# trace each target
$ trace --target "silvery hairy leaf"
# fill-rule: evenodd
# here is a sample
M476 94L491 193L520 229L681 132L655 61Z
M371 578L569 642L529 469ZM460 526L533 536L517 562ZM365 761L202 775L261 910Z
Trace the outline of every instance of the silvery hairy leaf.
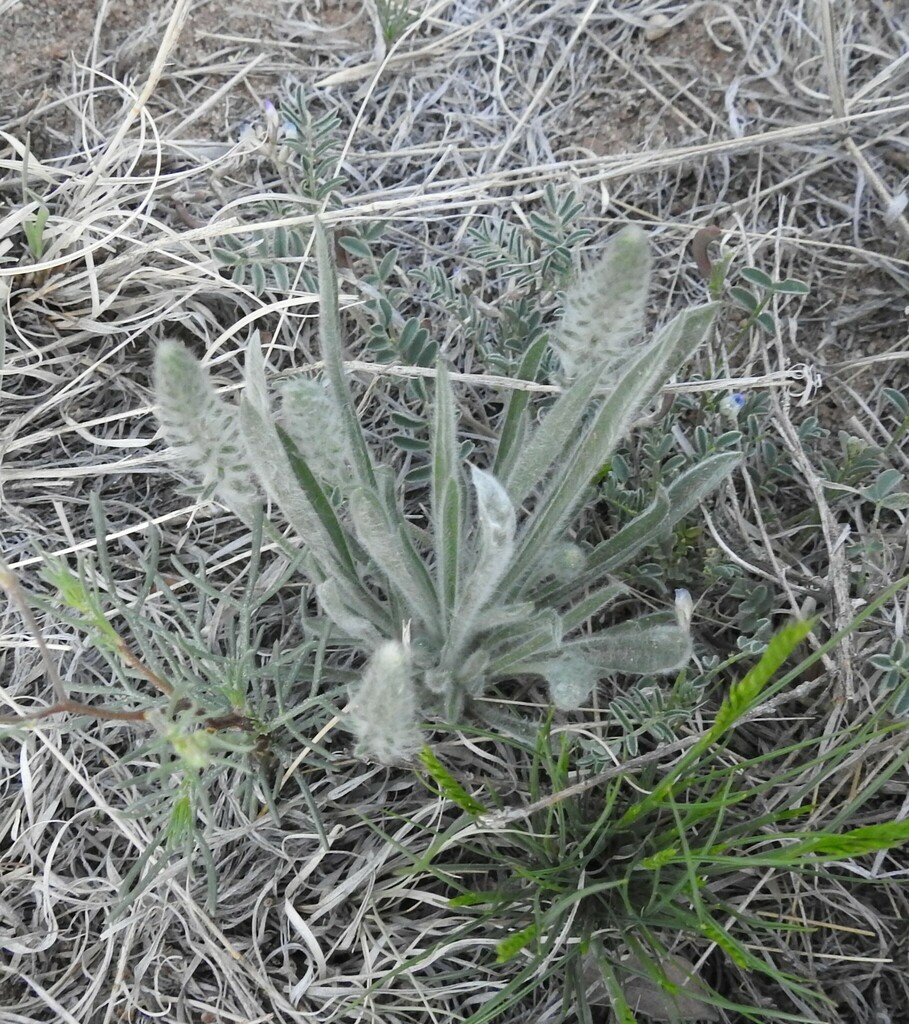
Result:
M372 647L378 647L382 640L382 635L367 615L362 613L363 609L353 609L346 599L347 595L339 582L337 578L325 580L316 586L316 594L319 605L326 616L350 639L360 641ZM355 598L356 604L361 604Z
M577 443L580 423L588 410L601 377L602 369L597 367L581 376L563 393L546 413L532 434L522 445L515 458L506 482L508 491L516 505L520 505L545 477L554 463L565 459L567 451Z
M718 304L709 304L683 312L662 330L652 344L635 350L618 385L583 425L580 441L560 466L556 467L521 535L515 560L506 580L506 593L513 597L533 574L539 559L564 532L567 522L575 513L588 485L634 423L645 403L703 340L716 314Z
M435 631L438 625L436 594L432 580L423 562L412 545L403 518L390 517L377 494L365 488L356 488L350 496L350 514L357 539L384 576L389 584L405 603L409 616L421 622L430 630Z
M463 497L459 453L456 434L456 407L447 368L440 362L437 373L434 416L432 427L431 504L434 535L435 568L439 613L443 629L448 629L458 601L460 562L461 562Z
M675 671L685 666L690 659L692 651L690 634L686 626L673 617L658 613L640 617L599 631L592 635L566 643L566 649L578 649L598 665L602 673L620 673L647 675Z
M339 409L345 436L344 442L351 458L355 481L362 486L376 488L373 461L358 416L345 371L341 330L337 272L329 240L320 221L316 219L314 227L319 285L319 335L326 376Z
M485 620L485 609L492 600L512 557L516 524L516 511L505 489L492 474L471 466L471 480L475 491L477 527L471 568L458 597L445 645L443 657L447 664L459 664L462 658L464 646L468 643L480 620Z
M576 650L570 650L551 659L540 661L536 667L536 672L546 678L552 703L560 710L576 710L588 699L603 671L593 660Z

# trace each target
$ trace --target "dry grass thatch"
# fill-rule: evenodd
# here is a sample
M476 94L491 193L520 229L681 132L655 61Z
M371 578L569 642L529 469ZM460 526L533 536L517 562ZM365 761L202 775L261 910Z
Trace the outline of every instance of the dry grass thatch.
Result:
M43 593L41 553L70 557L99 548L91 494L103 501L114 622L140 591L153 527L166 563L173 554L228 594L243 586L250 532L219 507L189 500L167 464L150 403L153 344L173 333L202 353L226 394L238 388L245 338L260 329L277 374L313 368L316 305L301 256L284 282L231 271L216 253L273 231L305 233L316 211L340 235L384 219L408 316L431 306L414 273L438 269L493 324L515 285L471 254L471 229L527 228L551 186L584 202L585 253L631 219L648 227L657 255L653 314L698 300L704 288L687 249L697 229L716 224L735 263L810 283L810 296L775 308L775 332L735 343L731 326L667 392L766 394L763 434L783 477L757 464L706 509L703 546L738 569L747 589L767 588L771 622L815 613L829 636L909 568L905 508L876 505L862 491L875 477L831 489L822 456L836 464L865 445L878 470L909 468L906 428L886 389L907 394L909 102L906 13L889 0L607 3L602 0L439 0L402 7L394 0L264 0L227 9L201 1L114 3L32 16L18 0L0 0L10 58L0 137L0 296L6 329L0 365L0 522L3 556L22 589ZM355 762L329 699L314 708L283 750L274 813L261 813L265 793L256 777L225 768L210 790L204 835L219 894L212 910L199 848L171 853L143 893L114 917L131 869L161 834L161 819L141 775L155 767L142 726L58 715L3 738L0 1020L18 1024L348 1022L563 1021L563 979L553 958L516 1006L488 1019L480 1014L518 969L494 964L498 932L478 933L469 908L451 908L437 877L405 872L453 817L452 806L410 772ZM735 904L801 926L755 954L814 984L834 1001L826 1014L789 993L789 1020L907 1021L905 852L853 858L842 871L741 877ZM754 717L730 760L816 737L829 748L872 717L884 691L874 662L904 637L909 600L902 590L821 661L817 673ZM34 631L13 600L1 611L0 688L6 715L30 712L55 700L46 658L84 701L112 700L104 663L64 619L39 610ZM906 816L905 734L898 731L844 753L836 777L801 797L813 827L840 828L839 809L863 789L876 793L853 826ZM336 168L348 178L340 205L301 198L264 104L301 86L314 115L338 118ZM388 415L420 409L401 382L433 376L432 366L378 365L364 346L371 288L355 259L341 273L360 408L379 442L392 444ZM431 330L454 369L470 438L486 444L505 380L440 306ZM493 788L512 806L528 803L527 768L514 745L467 731L441 738L437 752L466 787ZM259 608L257 650L274 662L260 685L293 688L280 650L299 635L299 581ZM708 942L681 948L728 997L772 1008L780 993L720 962ZM167 569L187 616L218 646L227 611ZM709 587L698 612L719 657L736 650L730 598ZM696 708L679 745L645 751L641 765L669 765L710 716L711 704ZM180 615L157 593L143 610L162 637L182 630ZM812 776L792 753L786 783L767 800L782 807ZM260 567L265 585L287 577L281 555L266 544ZM595 737L601 708L564 729ZM47 208L40 255L26 241ZM68 25L87 32L69 54Z

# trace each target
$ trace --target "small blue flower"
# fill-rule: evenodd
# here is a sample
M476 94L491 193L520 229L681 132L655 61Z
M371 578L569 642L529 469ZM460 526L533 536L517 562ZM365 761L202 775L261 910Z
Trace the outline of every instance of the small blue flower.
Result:
M744 395L740 393L734 393L725 397L719 404L719 411L722 416L735 421L744 405L746 400Z

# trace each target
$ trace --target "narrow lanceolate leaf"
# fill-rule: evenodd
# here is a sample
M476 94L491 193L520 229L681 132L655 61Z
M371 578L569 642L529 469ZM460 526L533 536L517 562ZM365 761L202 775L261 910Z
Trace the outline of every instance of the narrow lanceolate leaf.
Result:
M620 583L609 583L599 587L587 594L566 610L562 612L562 618L566 634L580 627L592 617L613 603L626 593L628 588Z
M564 531L567 522L575 512L587 486L604 462L608 460L621 440L630 429L645 404L703 340L716 314L718 304L714 303L683 312L663 329L651 345L638 351L631 359L619 383L584 429L580 443L562 467L556 469L536 508L525 526L513 567L506 580L509 595L518 592L533 571L535 562Z
M559 604L567 600L582 587L593 585L605 575L625 566L642 550L658 541L674 525L717 488L741 462L740 453L720 453L706 458L683 473L665 489L660 487L651 505L615 534L598 545L589 555L584 570L571 582L549 584L539 591L538 599L550 604Z
M261 416L249 398L243 397L240 409L241 428L248 455L266 492L279 508L310 552L324 578L338 573L358 582L346 539L339 525L330 529L298 480L308 473L301 459L295 471L287 451L271 421ZM308 474L312 492L319 488L313 478ZM326 499L320 510L331 509Z
M444 653L445 663L454 669L467 653L464 649L479 624L484 624L482 617L510 563L513 554L516 523L516 511L505 490L492 474L471 466L472 482L475 490L477 527L471 570L458 595L454 615L450 623Z
M508 480L512 463L516 455L520 450L527 423L527 412L532 394L527 390L516 389L509 392L506 402L503 421L499 436L499 442L492 471L499 480ZM517 380L535 381L548 343L548 336L542 335L525 352L516 373Z
M350 513L357 538L372 560L385 577L388 583L403 600L410 615L432 630L437 626L435 589L424 564L410 542L404 522L393 522L387 514L383 503L375 493L365 488L357 488L350 497Z
M523 671L523 666L535 664L541 658L556 654L560 650L564 629L561 617L549 608L531 615L524 624L502 627L494 631L488 639L484 639L484 645L494 653L487 670L487 677L490 681Z
M627 354L631 343L642 334L646 301L649 288L651 263L648 241L644 230L631 224L609 241L600 260L580 275L576 283L565 293L562 323L553 338L553 347L557 353L567 378L572 379L592 367L614 362Z
M370 618L351 607L345 599L345 594L337 578L326 579L316 587L316 594L319 605L323 612L339 629L348 639L361 641L371 647L378 647L382 641L383 637Z
M440 362L436 382L436 397L432 433L431 499L435 554L435 564L439 607L443 630L447 629L457 601L459 583L458 579L461 545L462 505L462 490L459 454L456 435L456 413L454 397L447 368Z
M359 421L345 371L340 319L337 273L329 240L321 223L316 219L315 233L320 303L319 336L326 375L341 413L346 437L346 447L351 456L356 480L360 485L375 488L374 469L371 456Z
M543 587L536 595L538 600L555 606L569 600L584 588L596 584L606 575L627 564L643 549L659 540L670 527L670 502L666 490L660 487L654 500L648 507L614 535L596 546L588 557L583 571L577 575L573 581L563 583L555 581Z
M395 624L389 607L380 602L359 579L353 582L348 577L336 576L329 582L333 585L327 592L329 602L336 598L350 613L371 623L383 638L395 633Z
M520 505L527 497L544 479L553 463L565 459L577 442L580 424L589 407L601 376L602 367L597 367L579 377L559 398L545 415L537 428L525 442L516 457L506 482L509 494L516 505Z
M668 487L669 507L669 526L678 522L716 489L742 461L741 454L736 452L713 454L680 474Z
M566 644L566 650L579 650L597 664L603 673L623 673L643 675L674 671L685 666L690 659L692 651L690 634L687 627L662 614L644 616L603 630L590 636Z
M313 473L307 460L302 456L291 438L280 426L275 431L288 457L291 468L298 484L331 540L339 557L353 569L354 560L350 548L349 539L327 495Z
M244 372L245 388L245 396L261 418L269 418L269 400L264 355L262 351L259 332L255 331L251 336L246 347Z
M155 355L155 388L158 418L165 438L172 447L175 455L201 483L203 491L212 494L248 523L253 520L262 503L242 441L237 408L219 399L208 374L191 352L178 342L166 338L159 346Z

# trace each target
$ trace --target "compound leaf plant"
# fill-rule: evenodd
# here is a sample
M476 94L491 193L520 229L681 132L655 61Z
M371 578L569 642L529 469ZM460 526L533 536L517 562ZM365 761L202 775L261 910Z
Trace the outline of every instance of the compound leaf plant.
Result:
M505 403L497 452L490 468L464 464L459 446L457 405L448 369L440 360L435 380L427 525L413 524L396 492L394 471L380 462L359 420L344 364L336 272L326 231L316 224L323 380L296 377L272 394L257 335L247 345L244 393L238 408L218 398L202 364L176 340L165 340L157 349L155 371L158 413L165 438L208 493L250 523L260 514L263 493L291 526L303 550L296 552L336 643L363 652L367 661L352 691L348 719L360 752L390 763L411 757L422 745L419 724L428 717L457 722L496 681L534 676L546 680L555 707L573 710L588 698L598 679L611 673L650 674L677 670L690 658L690 598L680 591L673 612L646 614L601 629L591 626L624 592L612 575L684 517L734 469L740 456L728 452L707 456L657 491L650 505L612 537L585 551L568 534L597 474L661 388L704 340L715 317L716 302L689 308L644 340L644 319L650 272L649 242L640 227L626 227L607 243L604 254L566 292L561 325L529 349L518 373L531 379L548 343L558 357L564 388L539 421L527 390L514 389Z

